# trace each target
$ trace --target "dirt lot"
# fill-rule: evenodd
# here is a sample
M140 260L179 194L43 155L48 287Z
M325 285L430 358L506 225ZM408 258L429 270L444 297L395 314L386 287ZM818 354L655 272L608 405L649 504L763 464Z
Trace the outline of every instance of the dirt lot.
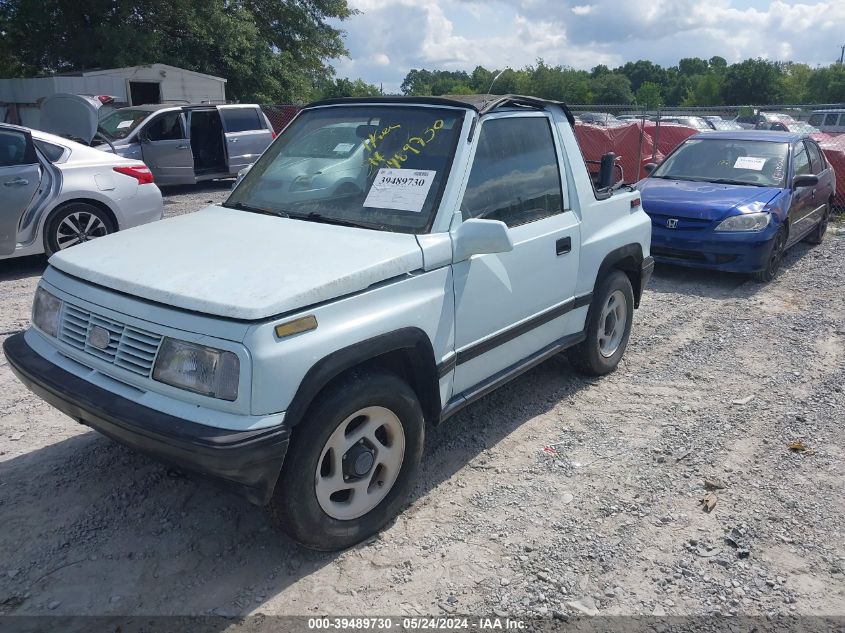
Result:
M21 386L0 357L0 613L31 614L417 614L494 612L524 615L566 613L643 614L765 613L845 614L845 238L833 227L822 246L793 248L776 282L764 287L738 277L660 267L638 313L627 357L616 373L598 380L581 379L562 358L549 361L430 432L419 485L407 510L376 539L346 552L328 555L302 551L271 529L261 509L126 450L53 410ZM0 340L27 326L31 297L45 263L37 258L0 263ZM188 212L225 197L228 184L167 193L167 214ZM699 504L709 487L718 501L708 514ZM789 444L801 440L809 451L790 451Z

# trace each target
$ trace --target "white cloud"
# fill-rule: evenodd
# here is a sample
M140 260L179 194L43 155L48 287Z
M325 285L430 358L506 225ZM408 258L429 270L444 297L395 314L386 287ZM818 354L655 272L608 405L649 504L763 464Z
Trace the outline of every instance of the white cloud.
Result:
M587 69L601 63L612 67L635 59L648 59L665 66L675 65L680 58L723 56L730 62L752 57L820 64L830 63L837 57L841 23L845 23L845 3L841 0L806 0L802 2L749 0L631 0L364 0L350 0L350 5L362 12L342 24L351 57L333 62L340 76L361 77L372 83L384 83L385 90L395 91L410 68L421 68L471 71L477 64L491 68L519 68L542 58L548 63Z

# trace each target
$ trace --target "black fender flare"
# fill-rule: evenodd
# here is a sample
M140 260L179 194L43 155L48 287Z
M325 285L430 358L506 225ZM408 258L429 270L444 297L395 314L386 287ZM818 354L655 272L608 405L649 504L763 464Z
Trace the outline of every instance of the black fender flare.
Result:
M417 392L423 410L427 419L435 419L440 413L439 378L432 344L427 334L418 327L405 327L364 340L335 351L316 362L304 376L285 414L285 425L292 428L301 422L314 399L330 382L345 372L392 353L401 352L409 361L413 389Z
M594 295L598 286L612 269L619 269L628 275L633 287L635 307L639 307L642 293L653 268L653 261L651 257L645 258L643 254L642 245L638 243L633 243L622 246L611 251L604 258L600 266L594 284L593 291Z

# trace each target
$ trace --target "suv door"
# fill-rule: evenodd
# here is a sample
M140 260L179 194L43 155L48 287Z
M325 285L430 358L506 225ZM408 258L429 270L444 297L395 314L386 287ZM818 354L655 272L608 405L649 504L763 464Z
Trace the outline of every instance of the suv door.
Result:
M267 124L266 119L258 106L246 105L218 106L222 121L226 140L227 162L230 173L234 174L255 162L273 139L273 135Z
M187 136L184 116L181 110L156 113L147 121L139 132L143 160L153 173L157 183L162 185L191 184L195 183L193 157L189 140Z
M0 201L0 256L13 254L17 245L18 229L21 218L29 207L39 187L42 176L42 168L39 164L32 138L29 132L19 129L0 127Z
M572 318L575 305L573 296L578 272L580 237L579 223L568 202L566 183L561 177L559 162L562 151L549 117L542 113L511 113L484 119L479 132L476 150L461 204L462 217L500 220L508 226L514 247L510 252L474 256L453 266L455 294L455 345L457 354L453 393L465 392L581 327Z

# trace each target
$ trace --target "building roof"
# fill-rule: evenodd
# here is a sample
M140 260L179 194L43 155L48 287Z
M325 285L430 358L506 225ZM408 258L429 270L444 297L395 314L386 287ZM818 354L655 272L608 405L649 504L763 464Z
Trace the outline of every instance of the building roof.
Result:
M200 77L226 83L227 79L174 66L158 63L139 65L127 67L107 69L102 69L98 68L58 73L52 76L79 77L114 74L154 67L165 70L171 70L178 71Z
M721 131L715 131L705 132L695 135L694 138L701 139L734 140L755 140L759 141L789 143L797 141L808 136L807 134L790 132L765 130L723 130Z
M413 96L382 96L328 99L319 101L309 104L306 108L331 105L370 104L415 104L440 105L470 109L482 114L486 113L501 107L525 107L537 109L544 109L549 106L558 106L562 108L570 123L574 125L574 118L566 104L558 101L543 99L537 97L517 95L504 95L475 94L471 95Z

